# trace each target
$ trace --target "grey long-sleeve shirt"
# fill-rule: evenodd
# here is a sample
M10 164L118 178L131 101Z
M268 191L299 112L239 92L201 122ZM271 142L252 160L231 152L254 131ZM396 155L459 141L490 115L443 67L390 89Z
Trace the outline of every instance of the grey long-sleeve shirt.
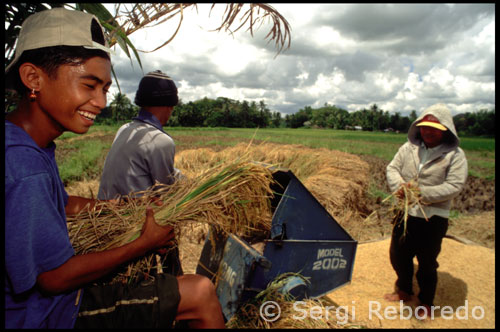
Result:
M98 194L98 199L102 200L115 198L119 195L128 195L134 192L146 190L157 182L165 184L172 184L180 172L174 168L175 143L171 137L164 132L161 125L155 116L146 111L141 110L138 117L134 118L132 122L126 124L119 128L105 161Z

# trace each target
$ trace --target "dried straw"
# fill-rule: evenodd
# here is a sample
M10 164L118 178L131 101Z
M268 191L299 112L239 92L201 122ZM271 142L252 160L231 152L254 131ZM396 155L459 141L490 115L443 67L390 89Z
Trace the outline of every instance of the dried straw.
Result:
M332 215L337 215L347 210L363 210L364 201L360 199L367 188L369 179L368 172L369 167L367 163L357 156L339 151L322 148L315 149L299 145L285 145L269 143L249 146L241 144L216 152L209 148L202 148L190 150L183 150L176 155L176 167L189 177L196 177L201 169L229 160L246 153L251 160L266 163L278 167L290 169L304 185Z
M283 292L282 288L288 277L293 275L305 278L297 273L289 272L278 276L262 291L240 307L233 317L226 323L226 327L230 328L271 329L279 329L283 328L292 329L335 328L351 327L351 325L343 325L337 321L335 313L338 307L326 296L318 299L312 299L306 298L302 299L299 308L304 311L298 311L294 305L297 300L290 293ZM273 321L264 319L261 314L260 310L262 305L269 301L272 301L280 307L279 318ZM329 319L323 319L318 319L312 315L304 315L303 312L311 312L311 310L322 313L323 318L329 313Z
M402 239L407 235L407 223L409 210L417 205L427 222L428 219L422 207L422 198L416 180L410 180L407 184L403 184L398 187L398 189L393 192L383 200L381 202L381 206L389 202L385 209L387 211L382 211L381 213L392 215L392 220L395 226L402 222L403 226L403 230ZM364 221L369 221L380 212L374 211Z
M205 171L195 178L184 178L170 186L158 185L148 190L130 195L124 204L118 205L103 201L91 210L82 211L78 216L68 217L68 228L71 242L77 254L100 251L121 246L134 240L139 237L145 218L146 208L154 197L162 202L161 206L151 205L155 212L156 222L160 225L172 225L179 239L180 226L190 222L213 225L224 232L231 233L244 237L265 237L264 233L269 232L271 221L271 209L270 204L272 175L268 167L241 158L229 163L220 163ZM135 281L140 275L149 276L154 260L152 254L127 266L127 273L120 273L112 282ZM132 199L139 195L141 199Z

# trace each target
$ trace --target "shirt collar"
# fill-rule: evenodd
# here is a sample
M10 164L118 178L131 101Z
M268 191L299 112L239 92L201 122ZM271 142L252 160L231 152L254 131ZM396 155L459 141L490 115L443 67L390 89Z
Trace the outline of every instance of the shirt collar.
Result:
M155 116L151 113L141 108L137 117L134 117L133 120L138 120L149 124L153 126L163 132L164 132L163 127L157 117Z
M428 151L428 152L432 152L438 150L441 146L441 144L438 145L432 148L428 148L422 140L421 143L421 148L422 148Z

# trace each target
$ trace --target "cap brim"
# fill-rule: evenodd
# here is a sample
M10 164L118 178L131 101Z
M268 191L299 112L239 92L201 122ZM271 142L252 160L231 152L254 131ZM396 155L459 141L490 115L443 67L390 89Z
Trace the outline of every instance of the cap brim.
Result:
M106 52L111 55L115 55L115 52L110 48L100 44L96 42L92 42L92 46L83 46L84 48L91 49L98 49L103 51Z
M446 131L447 129L446 127L439 123L427 121L422 121L424 122L419 122L419 123L415 125L419 127L422 126L427 126L432 127L438 129L442 131Z

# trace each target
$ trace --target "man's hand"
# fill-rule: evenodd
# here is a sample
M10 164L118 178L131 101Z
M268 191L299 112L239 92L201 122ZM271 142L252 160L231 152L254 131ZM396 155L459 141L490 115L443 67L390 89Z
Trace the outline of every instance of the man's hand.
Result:
M410 181L411 182L403 183L401 184L399 189L398 190L395 194L395 196L399 199L404 199L406 191L413 187L415 184Z
M149 248L154 249L168 246L172 244L172 240L174 240L175 235L173 226L161 226L156 223L154 216L154 211L150 206L146 210L146 219L141 231L141 238L147 243Z
M163 203L159 197L154 196L150 198L150 202L153 203L157 206L162 206L163 204Z

